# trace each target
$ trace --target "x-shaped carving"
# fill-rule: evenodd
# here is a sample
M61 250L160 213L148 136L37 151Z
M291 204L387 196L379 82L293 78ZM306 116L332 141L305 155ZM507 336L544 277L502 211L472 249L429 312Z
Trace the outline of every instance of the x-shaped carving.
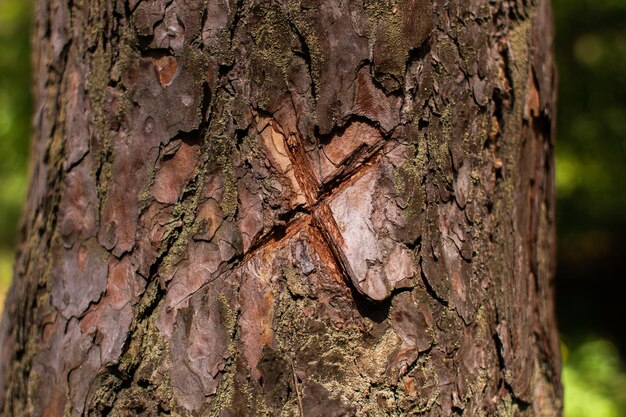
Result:
M393 169L403 161L403 148L396 142L384 136L379 129L361 121L353 122L319 149L306 151L302 141L295 135L286 136L276 122L271 120L259 134L274 166L290 181L295 192L291 202L301 208L303 213L287 224L285 237L291 236L303 227L308 227L318 234L332 254L336 269L353 284L358 291L373 300L383 300L414 275L413 258L411 250L394 238L394 228L401 226L403 220L401 211L391 197L394 191L383 185L393 184ZM253 245L252 253L264 247L262 238Z

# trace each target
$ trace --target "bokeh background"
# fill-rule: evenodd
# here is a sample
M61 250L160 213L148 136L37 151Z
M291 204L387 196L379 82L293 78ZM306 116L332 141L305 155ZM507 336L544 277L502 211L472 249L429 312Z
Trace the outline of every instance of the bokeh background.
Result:
M626 278L626 161L626 0L553 0L556 26L556 51L560 77L557 146L558 233L557 311L561 334L564 361L565 417L626 417L626 370L623 362L626 357L626 286L621 284ZM29 41L31 20L31 0L0 0L0 307L10 283L16 231L27 186L27 173L32 103Z

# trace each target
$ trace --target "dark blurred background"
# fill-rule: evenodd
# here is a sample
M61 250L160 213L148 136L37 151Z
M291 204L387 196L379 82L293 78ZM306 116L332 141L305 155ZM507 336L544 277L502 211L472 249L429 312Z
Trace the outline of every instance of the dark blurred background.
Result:
M626 278L626 126L626 0L553 0L556 30L556 51L560 77L557 139L558 247L557 310L565 360L564 375L566 417L599 416L626 416L626 376L623 359L626 355L626 302L623 282Z
M554 0L556 32L556 51L560 77L557 148L558 234L557 311L561 333L564 362L565 417L626 417L626 373L623 360L626 356L626 301L622 283L626 278L626 173L626 0ZM27 185L26 179L31 119L29 30L31 23L31 2L27 0L0 0L0 175L2 187L0 193L0 306L11 279L15 233Z

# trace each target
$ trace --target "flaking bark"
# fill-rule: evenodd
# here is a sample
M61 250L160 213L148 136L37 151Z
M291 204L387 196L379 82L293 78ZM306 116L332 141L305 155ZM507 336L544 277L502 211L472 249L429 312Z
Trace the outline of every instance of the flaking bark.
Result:
M34 42L36 110L32 176L12 286L1 327L0 408L6 416L150 415L271 416L559 416L561 408L559 347L553 311L554 225L553 139L555 87L549 2L465 0L284 0L42 1L37 4Z

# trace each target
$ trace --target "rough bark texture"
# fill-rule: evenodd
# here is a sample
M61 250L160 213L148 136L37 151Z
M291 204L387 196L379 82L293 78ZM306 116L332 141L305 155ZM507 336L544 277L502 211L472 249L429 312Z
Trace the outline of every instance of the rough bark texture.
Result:
M1 328L1 408L6 416L137 415L282 416L560 416L559 347L553 312L554 222L553 146L554 86L550 6L548 0L262 0L174 0L84 1L40 0L37 7L35 40L36 104L33 172L13 284Z

